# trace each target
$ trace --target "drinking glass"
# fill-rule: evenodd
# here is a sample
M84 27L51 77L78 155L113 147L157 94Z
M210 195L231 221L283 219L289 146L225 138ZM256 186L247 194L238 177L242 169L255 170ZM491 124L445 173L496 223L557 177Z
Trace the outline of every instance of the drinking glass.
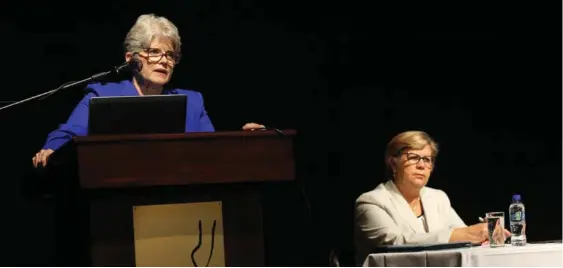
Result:
M490 212L486 214L486 220L489 240L489 244L491 248L501 247L505 247L505 227L504 229L505 223L505 219L504 212Z

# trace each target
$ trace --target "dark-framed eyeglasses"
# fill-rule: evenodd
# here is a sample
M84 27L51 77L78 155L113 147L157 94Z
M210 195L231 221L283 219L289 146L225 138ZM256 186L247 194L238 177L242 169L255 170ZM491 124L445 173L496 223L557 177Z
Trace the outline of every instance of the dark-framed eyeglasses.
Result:
M143 50L146 54L146 56L149 62L159 62L164 56L168 60L174 64L178 64L179 63L181 58L181 54L173 52L174 51L164 51L158 48L147 48Z
M422 160L422 161L426 167L431 168L434 166L435 158L431 156L422 156L415 153L404 153L405 156L406 154L407 162L410 164L416 165L417 164Z

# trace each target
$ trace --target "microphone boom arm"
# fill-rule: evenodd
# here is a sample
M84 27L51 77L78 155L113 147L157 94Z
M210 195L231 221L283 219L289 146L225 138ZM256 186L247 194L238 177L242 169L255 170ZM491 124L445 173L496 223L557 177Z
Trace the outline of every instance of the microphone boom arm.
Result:
M15 102L4 106L0 107L0 111L21 104L40 98L44 96L48 96L55 93L60 90L66 89L72 87L82 84L85 84L99 79L109 75L113 73L118 73L122 70L128 67L131 64L127 62L123 64L115 67L110 71L103 72L95 74L87 78L78 81L70 82L63 84L57 88L37 95Z

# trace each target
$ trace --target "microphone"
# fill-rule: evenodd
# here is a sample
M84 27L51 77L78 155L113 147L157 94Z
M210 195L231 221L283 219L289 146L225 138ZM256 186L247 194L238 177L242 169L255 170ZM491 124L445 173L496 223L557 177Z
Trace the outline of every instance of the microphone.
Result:
M114 67L109 71L98 73L91 76L87 78L77 81L71 81L63 84L57 88L34 96L0 107L0 111L23 103L43 97L47 97L55 93L60 90L75 86L92 82L105 77L111 74L116 73L116 74L127 69L132 70L130 71L138 72L142 70L143 66L142 62L136 58L132 58L131 60L120 65Z

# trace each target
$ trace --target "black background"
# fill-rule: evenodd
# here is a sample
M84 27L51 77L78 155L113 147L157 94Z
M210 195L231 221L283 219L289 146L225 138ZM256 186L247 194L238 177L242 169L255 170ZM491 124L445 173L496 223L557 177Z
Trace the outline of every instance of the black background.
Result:
M527 207L528 240L561 239L561 4L554 1L536 2L489 2L457 1L435 4L386 1L137 1L38 2L32 4L24 1L4 4L1 20L3 71L0 101L18 100L54 88L67 81L81 79L119 64L124 60L122 45L124 37L139 15L149 13L166 16L179 27L183 43L183 62L177 67L172 85L202 91L210 118L218 130L235 130L250 120L279 128L296 128L300 134L299 151L300 179L311 205L311 219L306 212L304 199L295 186L281 186L283 191L270 191L267 222L274 231L268 234L268 265L325 265L329 249L351 245L353 200L361 193L370 190L383 180L385 144L400 131L415 129L427 131L442 145L438 165L428 185L447 191L454 207L468 225L488 211L507 210L512 193L520 193ZM31 156L41 148L47 134L65 120L83 94L79 87L55 94L47 99L0 111L2 154L2 215L3 265L50 265L54 262L52 201L30 190Z

